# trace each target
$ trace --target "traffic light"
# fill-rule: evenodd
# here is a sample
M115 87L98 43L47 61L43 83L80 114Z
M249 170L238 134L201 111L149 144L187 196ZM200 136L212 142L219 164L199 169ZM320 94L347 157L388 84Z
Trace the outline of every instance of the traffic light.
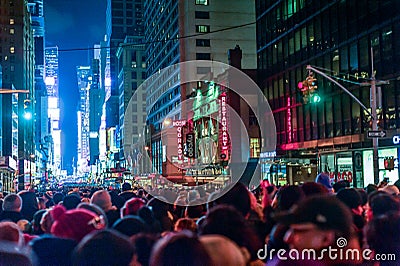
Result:
M26 120L30 120L32 117L32 113L31 100L27 99L25 99L24 102L24 117Z
M385 157L384 160L384 164L385 170L390 170L388 171L394 170L394 157Z
M302 93L303 95L303 100L304 104L307 104L308 102L313 103L317 103L321 101L321 97L319 96L318 91L317 80L310 73L306 80L305 80L298 83L298 87Z

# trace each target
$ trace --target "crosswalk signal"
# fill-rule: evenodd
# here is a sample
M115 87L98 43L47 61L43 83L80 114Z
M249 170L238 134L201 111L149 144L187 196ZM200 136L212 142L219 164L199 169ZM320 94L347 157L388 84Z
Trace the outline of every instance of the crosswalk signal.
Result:
M385 170L390 170L388 171L394 170L394 157L388 157L384 158L384 164Z

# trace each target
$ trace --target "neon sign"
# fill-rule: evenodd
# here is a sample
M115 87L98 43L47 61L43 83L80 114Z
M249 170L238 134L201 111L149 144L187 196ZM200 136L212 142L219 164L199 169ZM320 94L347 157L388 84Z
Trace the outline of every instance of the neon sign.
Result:
M175 120L177 121L173 121L173 126L177 128L177 146L178 160L182 162L183 156L183 140L182 127L186 125L186 120Z
M220 159L224 160L228 159L229 149L229 139L228 128L227 107L227 96L225 92L223 92L220 96L220 108L219 112L220 118L220 124L219 128L220 130L219 134L220 138L220 144L221 150Z

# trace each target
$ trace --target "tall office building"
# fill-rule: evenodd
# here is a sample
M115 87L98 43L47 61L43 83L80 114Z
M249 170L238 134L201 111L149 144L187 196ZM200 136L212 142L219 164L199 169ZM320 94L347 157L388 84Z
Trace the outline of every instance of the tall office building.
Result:
M120 110L121 104L120 100L121 98L131 97L132 92L128 93L130 96L122 95L120 89L119 74L122 68L118 66L117 50L123 42L124 43L126 37L131 36L143 36L144 32L143 27L143 4L144 0L108 0L106 17L107 21L107 35L109 36L110 56L110 66L111 94L106 103L106 116L107 140L115 142L113 143L107 143L109 160L113 162L112 164L113 168L119 168L125 161L122 143L123 143L123 135L121 132L121 127L123 127L123 123L120 119L121 117ZM127 94L127 90L124 90L123 94Z
M78 145L77 156L78 156L77 163L77 171L78 176L82 176L89 173L90 169L88 163L90 159L89 142L89 93L91 81L91 72L90 66L78 66L77 71L78 89L80 98L78 106L77 118L78 124L78 137L77 141Z
M210 60L228 63L228 50L237 46L241 47L243 54L242 67L248 69L256 69L255 24L250 24L245 27L235 27L255 21L255 7L253 2L239 0L229 1L229 8L226 8L226 1L208 1L204 0L176 1L159 1L147 0L144 5L145 29L146 45L147 63L147 73L148 77L166 67L176 63L194 60ZM165 166L166 161L165 154L168 148L162 142L161 130L164 120L167 116L173 120L181 120L181 111L178 107L181 101L185 100L193 91L186 91L186 86L180 86L180 76L184 75L179 68L172 69L166 77L161 77L148 81L147 102L148 122L153 130L151 140L151 156L153 166L160 172ZM197 68L188 70L203 76L209 74L211 68L198 64ZM216 76L221 73L212 73ZM223 33L219 32L224 29Z
M37 168L37 177L43 181L47 176L46 169L51 165L52 153L52 138L50 133L48 113L48 102L46 86L44 82L44 32L43 0L28 0L28 6L31 16L31 20L33 33L35 44L35 108L36 117L35 124L35 142L36 148L35 157Z
M7 89L28 90L30 93L17 95L13 94L6 94L2 95L2 142L3 156L12 156L14 153L14 160L18 160L18 188L23 189L30 184L35 173L34 152L35 148L34 141L34 119L29 120L25 120L23 116L24 108L24 103L30 110L34 109L35 102L34 73L34 40L30 22L31 18L25 1L10 0L6 2L2 1L0 5L2 12L2 18L0 23L2 31L1 33L0 54L2 70L2 87ZM17 112L18 120L18 125L13 125L13 98L18 97L18 108ZM15 157L15 152L16 148L13 144L13 132L12 130L14 126L18 126L18 153Z
M53 144L53 160L52 171L54 175L60 174L61 168L61 139L60 116L60 110L59 87L58 78L59 74L58 69L58 47L57 46L53 47L45 47L45 81L48 99L48 111L50 123L50 127Z
M400 2L395 0L383 1L337 1L308 1L288 0L276 2L257 0L256 4L257 16L257 51L259 72L263 78L264 91L274 112L277 130L277 153L282 163L268 168L264 176L276 182L279 177L291 178L294 183L315 177L317 170L329 173L333 182L346 179L356 186L363 187L374 182L372 139L367 138L367 132L371 130L372 121L370 103L370 81L374 70L377 80L389 81L388 84L377 85L377 112L378 130L386 131L386 138L379 139L379 181L386 177L391 181L397 180L399 176L397 167L391 171L385 169L384 163L385 157L399 158L398 142L393 142L393 137L397 136L399 126L399 98L400 52L396 48L400 46L400 18L397 12L400 7ZM337 85L318 73L312 73L317 83L320 99L319 103L311 103L309 96L310 90L300 90L298 84L311 75L306 68L307 64L325 73L342 84L365 106L366 110Z

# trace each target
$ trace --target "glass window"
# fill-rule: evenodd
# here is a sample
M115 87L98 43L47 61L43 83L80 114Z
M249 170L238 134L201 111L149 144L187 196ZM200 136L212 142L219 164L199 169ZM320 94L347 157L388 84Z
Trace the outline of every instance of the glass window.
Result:
M196 60L210 60L211 58L211 57L210 53L196 53Z
M206 33L210 32L210 26L208 25L196 25L196 32L199 33Z
M207 0L195 0L195 4L198 5L209 5L209 1Z
M253 158L259 157L260 153L260 142L259 138L250 138L250 157Z
M210 40L208 39L196 39L196 46L203 47L210 47Z
M10 53L15 53L15 49L12 45L12 47L10 47Z
M209 19L210 17L210 13L206 11L195 11L195 18L198 19Z
M12 34L16 33L15 32L14 28L10 28L10 29L9 33Z
M13 18L10 18L9 23L11 25L15 24L15 22Z
M357 73L358 71L358 54L357 43L352 43L350 47L350 69L351 73Z

